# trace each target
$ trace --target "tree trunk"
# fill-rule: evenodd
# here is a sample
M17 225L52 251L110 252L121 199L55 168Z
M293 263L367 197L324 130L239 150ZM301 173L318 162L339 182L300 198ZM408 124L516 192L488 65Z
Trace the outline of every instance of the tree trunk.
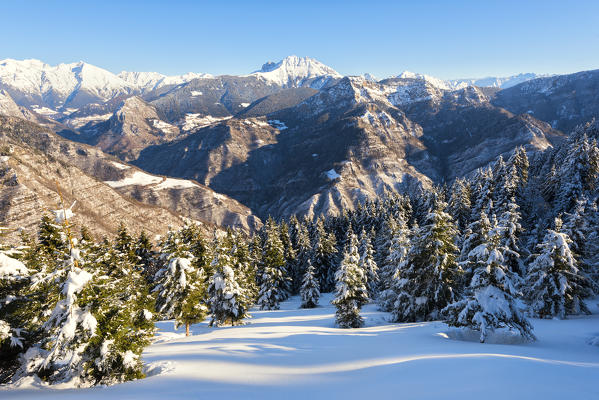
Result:
M186 326L186 336L190 336L190 324L187 323Z

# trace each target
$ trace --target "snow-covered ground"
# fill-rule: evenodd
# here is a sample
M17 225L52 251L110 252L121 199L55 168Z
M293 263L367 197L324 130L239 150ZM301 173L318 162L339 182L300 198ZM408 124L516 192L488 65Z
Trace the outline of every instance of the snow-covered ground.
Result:
M172 322L160 322L157 340L143 355L154 375L146 379L115 386L75 390L66 390L26 388L0 390L0 398L21 399L135 399L198 399L207 398L230 399L385 399L390 398L413 399L599 399L599 346L588 345L589 338L599 334L598 300L590 303L594 315L561 320L533 320L538 342L522 344L481 344L477 342L452 340L446 325L440 322L393 324L387 322L388 314L377 311L375 305L367 305L362 312L367 325L360 329L339 329L334 327L334 307L330 305L331 295L323 295L320 308L309 310L300 309L297 296L284 303L279 311L252 311L253 316L246 325L238 327L210 328L204 323L192 326L193 336L186 338L181 330L174 332Z

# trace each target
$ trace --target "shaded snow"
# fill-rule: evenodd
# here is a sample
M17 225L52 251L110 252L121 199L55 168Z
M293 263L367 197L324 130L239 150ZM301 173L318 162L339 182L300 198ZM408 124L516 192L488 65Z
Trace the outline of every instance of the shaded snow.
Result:
M335 170L336 169L332 169L325 172L326 175L329 180L333 180L337 179L341 177Z

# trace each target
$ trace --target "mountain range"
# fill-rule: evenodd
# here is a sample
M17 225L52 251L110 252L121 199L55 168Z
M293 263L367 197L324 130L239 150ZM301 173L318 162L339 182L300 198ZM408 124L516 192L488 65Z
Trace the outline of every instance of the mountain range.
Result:
M1 129L30 133L9 136L11 146L33 152L46 151L33 143L31 132L43 132L53 144L53 153L45 154L102 183L103 189L142 206L159 207L177 216L199 220L210 226L234 225L250 231L260 226L260 218L296 214L312 216L322 213L337 213L383 193L413 190L465 176L523 145L531 155L564 140L575 126L599 116L599 71L587 71L569 75L541 76L529 73L506 77L446 80L406 71L380 81L371 75L345 76L312 58L291 56L276 63L268 62L255 72L239 76L190 73L172 77L153 72L123 72L116 74L83 62L52 66L36 60L0 60L0 113L12 118ZM78 145L93 157L76 156ZM68 156L60 148L71 148Z

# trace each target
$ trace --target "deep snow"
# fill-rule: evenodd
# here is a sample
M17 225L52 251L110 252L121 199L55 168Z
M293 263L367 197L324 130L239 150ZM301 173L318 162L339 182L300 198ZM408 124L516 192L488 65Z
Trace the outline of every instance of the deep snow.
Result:
M192 326L192 337L186 338L181 330L175 332L171 321L159 322L157 340L143 355L154 377L110 387L62 390L43 388L0 389L0 398L15 399L73 399L120 398L166 399L170 398L271 399L365 399L373 397L411 399L599 399L599 347L587 344L592 336L599 336L598 300L591 302L592 316L574 317L567 320L532 320L539 341L525 344L481 344L451 330L441 322L393 324L387 322L388 314L377 311L375 305L367 305L362 311L367 326L359 329L339 329L334 326L334 307L330 304L331 294L324 294L318 309L299 309L300 299L295 297L284 303L279 311L252 311L253 317L246 325L237 327L210 328L204 323Z

